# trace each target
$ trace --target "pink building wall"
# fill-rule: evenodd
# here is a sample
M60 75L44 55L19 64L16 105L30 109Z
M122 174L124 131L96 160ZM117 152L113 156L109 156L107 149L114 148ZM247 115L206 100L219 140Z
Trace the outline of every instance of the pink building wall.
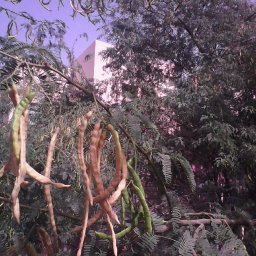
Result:
M111 78L111 72L108 70L103 69L105 64L106 66L106 60L105 62L100 54L100 53L110 47L114 47L111 44L97 40L96 39L77 59L78 63L81 65L84 72L86 78L91 79L95 81L102 81L106 79Z

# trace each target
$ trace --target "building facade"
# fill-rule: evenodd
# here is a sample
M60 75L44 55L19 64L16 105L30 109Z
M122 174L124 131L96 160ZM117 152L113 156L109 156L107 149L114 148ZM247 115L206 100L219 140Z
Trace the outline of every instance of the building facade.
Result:
M100 53L110 47L114 47L110 44L99 40L95 40L77 59L77 61L81 66L83 70L84 74L87 79L90 79L96 82L105 80L111 78L111 72L108 70L104 69L104 65L106 65L106 61L104 60L103 59Z

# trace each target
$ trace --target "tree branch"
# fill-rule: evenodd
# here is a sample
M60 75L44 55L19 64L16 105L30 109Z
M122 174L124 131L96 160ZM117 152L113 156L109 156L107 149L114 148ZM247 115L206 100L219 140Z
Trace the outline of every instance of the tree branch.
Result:
M112 114L109 107L102 102L96 97L94 97L94 95L93 91L87 89L75 82L70 78L64 74L62 72L51 66L46 63L44 64L40 64L28 62L19 58L15 56L13 56L0 50L0 54L4 55L17 61L17 62L24 63L27 67L27 65L31 66L45 70L50 70L56 73L66 80L67 82L91 97L93 99L107 112L110 117L112 117ZM140 145L135 142L126 130L120 123L119 127L123 133L124 133L127 138L138 150L148 161L150 166L151 166L152 170L150 170L152 176L156 178L159 183L161 189L163 194L165 194L171 212L171 202L167 192L167 190L164 184L164 183L156 169L154 164L150 158L148 154Z
M193 41L200 52L200 53L205 55L206 54L207 54L203 48L199 43L195 37L193 32L190 28L184 21L179 18L178 17L179 22L183 25L184 28L187 32Z
M27 209L41 211L39 212L44 212L48 214L48 209L44 208L40 208L34 207L24 204L20 204L20 207ZM55 210L55 211L57 215L65 217L71 219L79 221L81 221L81 219L77 217L73 216L69 214L64 213L58 210ZM10 199L3 197L0 196L0 201L10 204L12 204L12 201Z

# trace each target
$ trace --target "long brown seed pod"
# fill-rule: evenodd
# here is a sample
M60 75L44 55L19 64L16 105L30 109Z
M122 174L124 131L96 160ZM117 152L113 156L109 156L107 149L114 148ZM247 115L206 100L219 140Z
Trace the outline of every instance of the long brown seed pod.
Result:
M26 165L25 167L26 161L26 128L27 122L26 124L25 120L28 113L26 110L25 117L21 115L20 120L20 134L21 142L20 140L21 145L20 158L20 162L19 166L18 175L16 178L13 189L11 197L12 197L13 207L13 216L19 224L20 220L20 211L18 195L19 195L20 187L21 183L23 183L25 178L26 172Z
M107 201L109 200L106 200L102 202L101 205L101 206L105 213L107 213L112 220L116 223L120 225L120 221L119 221L118 217L112 208L109 202Z
M26 164L26 174L28 175L35 180L40 183L44 185L48 185L46 184L52 185L59 189L64 188L68 188L72 185L66 185L62 183L56 183L51 180L43 175L39 173L27 163Z
M113 200L114 203L120 196L123 190L125 189L126 185L127 174L128 174L127 164L124 153L122 152L121 151L121 153L122 157L121 155L122 172L122 179L119 184L117 189L113 194L111 197L110 202L111 205Z
M0 170L0 178L4 175L11 170L13 170L12 171L16 177L18 176L18 172L17 163L14 164L16 164L16 168L12 167L13 158L12 154L13 156L12 141L12 137L10 133L10 138L9 142L10 148L10 157L8 161ZM17 90L17 88L15 84L14 84L9 88L9 92L8 93L11 100L15 108L17 106L20 100L19 97Z
M9 88L9 92L8 93L11 100L15 108L17 106L20 100L19 97L17 90L17 88L15 84L11 84L13 85Z
M52 199L51 194L51 190L50 185L45 185L44 188L45 200L46 198L47 203L50 221L50 224L52 229L55 245L56 251L57 253L59 249L58 242L58 237L56 225L54 215ZM48 149L47 159L45 168L44 173L45 177L50 178L51 166L53 158L54 149L59 131L60 129L58 128L60 127L56 128L54 133L51 139Z
M103 183L100 174L100 172L98 164L98 140L100 125L100 123L96 123L93 130L91 138L90 151L90 164L93 177L94 177L97 194L99 194L103 193L104 189Z
M104 210L102 209L98 210L88 221L87 228L91 226L100 219L102 215L104 212ZM117 200L120 197L118 196L114 193L115 194L111 195L110 199L108 201L110 205L114 204ZM74 228L71 231L72 233L76 233L81 231L82 230L82 226L78 226ZM122 186L124 185L119 185Z
M11 161L9 160L0 170L0 178L5 175L5 174L11 170Z
M96 123L93 130L91 138L90 153L90 166L95 183L97 194L100 195L104 192L104 188L100 173L99 158L99 149L98 144L100 140L100 123ZM102 208L110 217L113 220L117 223L120 224L120 223L116 214L115 213L107 200L102 201L104 202L100 202L100 204Z
M120 196L122 192L125 188L126 184L127 174L128 173L127 166L124 154L122 153L123 154L122 159L122 176L123 178L121 182L119 183L117 191L116 191L113 193L108 201L110 205L114 204ZM103 213L103 211L102 209L95 213L95 215L89 220L88 225L88 226L93 224L100 218Z
M127 166L124 154L123 153L122 159L123 157L122 166L122 173L123 178L121 182L119 183L118 190L114 193L111 196L109 200L108 200L110 205L114 204L120 196L122 191L124 190L126 184L125 183L127 176ZM104 212L104 210L103 209L99 209L88 221L88 223L87 227L89 227L99 220L102 215ZM73 233L79 232L82 230L82 226L77 226L70 231Z
M103 211L102 209L98 210L88 221L87 228L89 228L91 226L101 218ZM82 231L83 227L84 226L77 226L71 229L71 233L77 233Z
M113 226L113 224L112 224L108 215L106 215L107 222L109 226L109 228L111 232L112 239L113 249L114 255L117 256L117 243L115 234Z
M43 251L43 255L50 256L54 255L54 252L52 242L50 237L46 230L42 227L38 227L37 230L37 234L41 242L42 247Z
M116 168L115 173L112 179L109 184L108 188L102 193L98 195L94 198L94 202L99 202L104 200L110 196L110 195L118 185L121 179L121 147L118 134L115 130L111 124L107 125L107 128L111 133L112 134L115 145L116 157Z
M84 154L83 149L84 145L83 140L84 142L84 134L87 127L88 121L91 117L92 116L92 112L88 112L90 113L87 113L86 118L81 118L81 123L79 127L78 146L78 156L79 162L83 177L86 187L88 195L88 199L91 205L93 205L93 198L91 188L91 183L89 177L87 173L86 166L84 158Z
M80 239L79 248L77 252L77 256L81 256L82 251L85 238L86 231L87 225L88 227L88 223L89 207L89 200L86 196L85 205L85 212L83 222L82 230Z
M117 189L110 198L107 202L108 206L107 207L108 207L115 203L116 201L120 196L122 191L125 187L126 186L127 172L127 165L125 157L122 151L117 132L114 130L113 126L108 127L111 129L114 135L114 139L116 147L116 151L118 152L119 156L118 160L120 161L122 173L122 180L119 184ZM96 145L98 140L98 148L97 171L99 172L100 169L100 158L102 149L104 145L106 135L103 131L100 136L99 128L99 124L94 131L92 137L91 144L91 148ZM104 212L107 213L109 210L106 210L106 199L103 203L102 201L101 204L102 209L101 209L94 214L88 221L87 227L91 226L92 225L97 221L98 221ZM90 150L91 155L91 162L94 158L94 164L91 163L93 174L95 174L94 169L95 171L96 165L96 156L91 154L95 153ZM82 230L82 226L79 226L72 229L71 232L79 232ZM102 190L104 190L102 180L98 180L98 176L97 175L101 175L99 173L96 174L96 182L100 182L102 185ZM110 193L104 191L104 196L108 197ZM99 195L94 198L98 198L103 195L101 194L97 194ZM112 210L112 208L111 209L110 207L110 212L114 212ZM98 137L100 139L95 139ZM95 131L97 128L97 132Z

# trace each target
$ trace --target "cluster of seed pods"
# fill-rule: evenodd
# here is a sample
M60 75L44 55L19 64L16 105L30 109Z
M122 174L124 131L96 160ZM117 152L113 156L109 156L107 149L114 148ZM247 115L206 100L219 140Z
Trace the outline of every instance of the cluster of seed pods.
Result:
M121 146L118 133L110 123L101 130L100 123L96 123L92 132L90 142L90 162L86 164L84 156L84 142L85 132L89 121L93 114L90 110L85 116L80 119L78 142L78 158L82 176L86 189L86 194L84 202L84 208L83 225L75 228L71 232L81 232L80 241L77 253L77 256L81 255L87 229L95 223L102 217L106 220L111 236L97 231L96 234L99 238L112 240L114 255L117 255L117 244L116 239L124 236L133 230L138 224L140 217L145 221L147 233L152 233L152 228L150 212L146 202L143 188L138 175L131 165L131 161L127 161ZM27 88L21 101L16 88L14 84L9 90L9 96L15 108L10 136L10 155L8 160L4 166L0 169L0 178L8 172L12 172L16 177L12 193L13 215L17 222L20 222L19 192L21 187L27 187L28 183L25 179L27 175L38 182L44 185L44 193L48 208L48 212L55 245L53 250L53 244L49 235L41 226L37 228L38 236L41 242L43 251L50 255L53 251L58 252L59 248L58 243L58 237L53 208L50 185L60 188L67 188L71 185L53 182L50 178L52 160L57 137L60 129L56 128L53 134L49 145L44 175L40 174L26 162L26 146L28 119L28 108L33 99L34 95L29 85ZM107 188L104 187L101 175L101 157L106 138L107 130L111 133L115 148L115 172ZM125 223L125 206L128 207L133 216L133 223L118 233L114 232L113 223L120 224L119 218L111 206L122 196L122 223ZM128 170L131 178L132 187L140 202L137 212L130 199L126 186ZM89 207L99 203L100 209L89 218ZM95 191L92 191L92 184L94 180Z
M90 147L90 161L88 170L87 172L84 156L83 148L84 135L88 122L92 116L92 112L89 112L85 117L81 118L81 123L79 127L78 150L78 156L80 167L87 190L84 205L85 211L83 221L83 225L73 229L72 232L81 232L80 242L77 256L81 255L85 237L86 229L95 223L103 216L107 222L111 235L99 232L95 232L99 238L112 240L114 255L117 255L117 248L116 239L123 237L133 230L138 224L140 217L145 221L146 228L146 232L152 234L152 225L150 211L146 202L144 190L139 177L136 171L132 166L131 161L127 161L121 146L118 133L111 124L106 125L105 130L100 130L100 123L96 123L91 136ZM102 150L106 139L106 130L110 132L115 146L115 172L106 189L101 178L101 166L100 166ZM112 205L121 197L123 203L122 208L122 222L125 223L125 206L128 207L133 216L133 223L120 232L115 234L112 222L120 224L117 214L112 210ZM132 181L131 182L134 193L136 194L140 202L139 210L136 212L128 193L126 186L126 182L128 174L128 169ZM100 208L94 215L89 218L89 206L97 203L99 204ZM92 187L92 176L94 181L97 195L93 196Z
M50 191L50 184L60 189L69 187L71 186L60 183L53 182L50 178L51 166L56 139L59 132L59 128L56 129L49 145L47 158L44 175L39 173L26 162L26 146L28 123L28 108L33 99L35 94L32 92L30 84L26 89L23 98L20 100L15 84L9 90L9 96L15 108L12 122L9 142L10 146L10 154L8 160L0 170L0 179L5 173L12 172L16 176L13 189L11 196L13 207L13 216L18 223L20 223L20 216L19 193L21 187L25 188L30 184L25 179L27 175L38 182L44 185L44 193L47 204L51 227L52 229L55 242L55 250L58 251L58 236L54 217L52 199Z
M128 173L126 160L120 144L118 133L110 124L105 127L111 133L115 146L116 164L115 173L107 188L104 187L101 175L101 156L106 138L106 131L101 129L100 128L100 123L96 123L91 136L90 147L90 161L88 171L87 170L84 158L83 146L84 136L88 122L92 116L92 112L88 112L86 116L81 118L81 123L79 127L78 150L78 158L84 181L87 189L87 193L84 204L85 212L81 229L81 235L79 247L77 255L81 255L85 237L86 229L99 220L102 215L108 224L113 242L113 250L115 255L117 255L116 237L114 231L112 221L115 223L120 224L118 217L114 210L112 209L112 205L115 203L122 193L126 186L127 173ZM89 219L89 206L97 203L100 205L100 209ZM92 182L92 176L94 181L96 190L96 194L94 197L91 188Z

